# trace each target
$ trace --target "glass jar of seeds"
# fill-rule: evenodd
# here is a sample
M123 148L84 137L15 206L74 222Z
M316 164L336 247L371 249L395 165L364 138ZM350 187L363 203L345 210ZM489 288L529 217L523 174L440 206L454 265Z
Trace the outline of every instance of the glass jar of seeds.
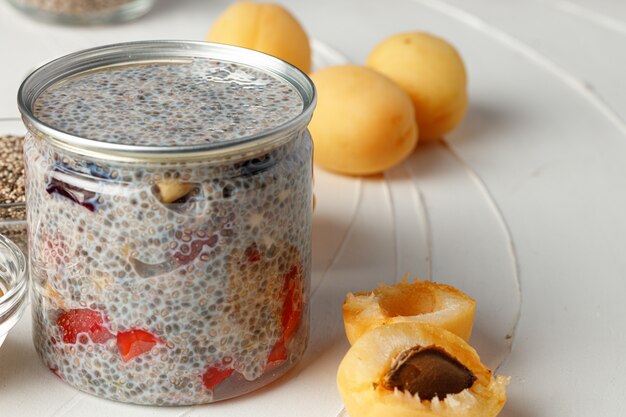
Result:
M52 21L65 24L100 24L127 21L137 18L147 13L153 6L155 0L9 0L15 7L32 17L41 20Z
M25 158L34 343L43 363L63 380L81 390L110 399L141 404L172 405L207 403L240 395L270 383L291 368L302 356L308 340L308 294L311 264L312 168L312 141L306 129L316 101L311 79L294 67L268 55L225 45L173 41L129 43L102 47L73 54L39 68L26 79L19 92L20 109L29 132L25 140Z
M18 245L22 251L26 251L27 241L26 243L25 196L25 191L22 142L23 144L23 136L10 134L0 134L0 233L10 239ZM0 122L0 127L4 128L6 123Z

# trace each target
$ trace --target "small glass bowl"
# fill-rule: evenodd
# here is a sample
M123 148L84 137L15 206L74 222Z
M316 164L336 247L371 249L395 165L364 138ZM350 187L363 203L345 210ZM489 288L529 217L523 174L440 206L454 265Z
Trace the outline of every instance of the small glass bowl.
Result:
M153 6L155 0L39 0L9 0L15 7L31 17L39 20L48 21L69 25L83 25L117 23L135 19L145 15Z
M26 306L28 279L26 259L24 255L17 245L3 235L0 235L0 289L3 293L0 297L0 346L3 343L9 330L18 322L22 315Z

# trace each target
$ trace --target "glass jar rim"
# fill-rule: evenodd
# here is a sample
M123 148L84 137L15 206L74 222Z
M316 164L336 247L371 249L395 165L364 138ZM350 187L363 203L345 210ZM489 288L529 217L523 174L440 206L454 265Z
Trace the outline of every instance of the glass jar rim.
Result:
M225 159L238 157L273 148L289 141L293 134L307 127L317 100L314 84L306 74L294 66L278 58L253 50L227 45L197 41L164 40L112 44L84 50L60 57L36 69L22 83L18 92L18 106L27 129L36 133L55 147L75 154L117 161L144 161L167 162ZM207 58L250 66L286 81L302 96L303 109L297 116L282 124L256 134L244 136L229 141L202 144L171 146L133 145L107 142L74 135L57 129L39 120L32 111L36 99L47 88L69 77L87 71L110 66L147 62L173 62L195 58Z

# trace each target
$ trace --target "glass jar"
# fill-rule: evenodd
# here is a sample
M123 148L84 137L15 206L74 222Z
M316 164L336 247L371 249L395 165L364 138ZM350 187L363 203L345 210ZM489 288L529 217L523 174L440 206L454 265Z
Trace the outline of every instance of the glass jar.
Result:
M153 6L155 0L9 0L14 6L28 15L40 20L52 21L65 24L100 24L127 21L137 18L147 13Z
M312 168L312 141L306 129L315 103L314 87L308 77L291 65L265 54L234 47L196 42L159 41L122 44L98 48L63 57L38 69L26 79L19 92L20 109L29 132L25 140L27 216L33 297L34 344L44 363L62 379L77 388L105 398L142 404L173 405L206 403L240 395L275 380L300 360L308 340L308 297L311 264Z

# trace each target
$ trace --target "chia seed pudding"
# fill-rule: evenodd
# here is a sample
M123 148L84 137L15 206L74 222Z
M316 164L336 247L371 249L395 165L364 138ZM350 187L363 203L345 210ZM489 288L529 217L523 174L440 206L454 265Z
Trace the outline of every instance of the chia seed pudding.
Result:
M306 128L314 105L314 91L309 78L284 62L262 54L233 47L189 42L143 42L110 46L65 57L39 69L26 80L20 91L20 106L29 131L24 143L34 342L39 356L56 375L76 388L109 399L143 404L174 405L206 403L240 395L269 383L290 369L304 352L308 337L308 295L311 265L312 143ZM98 65L93 63L95 55L109 57Z
M120 21L124 21L137 18L148 12L153 6L154 0L9 0L15 7L36 18L55 21L68 24L78 24L107 23Z

